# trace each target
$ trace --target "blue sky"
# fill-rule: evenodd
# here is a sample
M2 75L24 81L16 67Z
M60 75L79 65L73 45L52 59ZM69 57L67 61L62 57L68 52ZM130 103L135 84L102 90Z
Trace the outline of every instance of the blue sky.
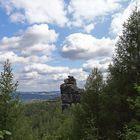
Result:
M78 86L83 87L89 73L94 67L98 67L103 72L104 76L107 74L106 70L111 61L112 54L114 53L115 44L120 34L121 36L122 26L123 22L127 19L137 3L139 8L140 0L68 0L27 0L29 1L21 0L0 0L0 71L2 68L2 64L6 59L10 59L13 69L15 80L19 80L19 85L18 90L25 91L40 91L44 90L46 91L59 90L59 86L68 75L73 75L78 81Z

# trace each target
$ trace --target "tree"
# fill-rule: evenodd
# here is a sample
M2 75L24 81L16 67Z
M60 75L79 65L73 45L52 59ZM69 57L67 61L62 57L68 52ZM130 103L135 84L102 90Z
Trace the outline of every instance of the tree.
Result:
M7 135L11 135L11 132L4 130L2 131L0 131L0 139L2 139L3 140L6 134Z
M97 120L94 122L98 123L99 116L100 104L100 97L103 91L104 84L103 79L102 73L96 68L94 68L89 76L88 76L85 87L85 94L83 95L82 104L83 108L86 112L89 117L90 117L94 116L94 120L95 119Z
M16 105L18 104L18 100L15 96L15 92L17 87L17 82L15 83L13 83L13 77L12 70L8 59L4 64L3 67L3 72L1 73L0 80L0 98L1 96L0 101L0 130L7 130L11 132L12 130L12 128L16 120L14 119L16 119L16 115L14 111L16 111Z
M137 92L138 92L136 97L132 98L133 97L129 97L127 100L129 104L129 107L133 110L135 111L137 118L132 118L130 122L124 127L124 132L126 132L121 135L122 136L124 140L139 140L140 138L140 119L139 121L140 115L140 86L135 85L135 88Z
M82 104L83 109L85 113L86 119L87 119L86 126L87 130L86 128L87 135L91 140L94 138L95 140L100 138L102 135L101 129L100 129L102 124L101 123L101 118L102 112L101 114L102 108L102 100L103 92L105 84L103 80L103 76L100 70L97 69L99 68L94 68L89 76L88 76L85 87L85 94L83 95Z
M124 23L123 28L123 32L121 36L120 36L116 45L116 52L113 58L113 63L109 68L109 74L107 82L106 91L106 97L112 99L105 103L105 105L106 111L110 120L113 120L109 124L105 135L109 138L112 139L120 139L116 136L118 136L118 131L123 131L124 124L130 122L131 118L135 118L135 111L129 108L129 105L127 101L128 97L133 97L137 96L137 94L133 87L134 83L140 84L140 11L137 10L137 7L132 13L126 22ZM111 132L111 134L108 133Z
M3 72L1 73L0 80L0 128L1 132L9 132L12 134L10 135L4 135L4 140L10 140L8 139L15 140L20 140L18 139L27 140L32 140L32 132L31 128L28 123L26 117L25 119L23 107L21 103L16 94L16 90L17 88L18 82L13 83L13 75L11 67L9 60L8 60L4 63L3 68Z
M133 83L139 83L140 81L140 62L139 64L140 56L140 17L140 11L137 11L137 8L133 11L131 15L128 19L126 23L124 23L123 28L123 34L120 36L118 41L116 45L116 54L113 59L113 68L112 66L110 73L111 71L112 76L118 76L118 81L120 78L121 83L123 83L122 87L123 86L126 85L126 89L127 95L131 95L133 96L134 89L133 88ZM130 86L130 87L128 86L129 84ZM123 89L125 88L121 88Z
M85 93L83 94L81 104L76 105L75 108L74 112L74 116L73 120L74 120L73 126L73 130L74 140L80 139L81 140L95 140L99 139L99 129L98 131L99 125L99 121L100 103L100 99L102 92L104 84L103 79L103 77L100 71L96 68L95 67L89 76L88 76L85 87Z

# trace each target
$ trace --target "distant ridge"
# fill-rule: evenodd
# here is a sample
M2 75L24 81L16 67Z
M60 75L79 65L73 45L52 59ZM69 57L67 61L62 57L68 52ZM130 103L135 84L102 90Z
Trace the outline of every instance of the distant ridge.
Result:
M46 91L34 92L35 91L27 92L17 91L16 93L23 102L37 101L46 100L54 100L58 98L60 98L60 91L56 91L44 92Z

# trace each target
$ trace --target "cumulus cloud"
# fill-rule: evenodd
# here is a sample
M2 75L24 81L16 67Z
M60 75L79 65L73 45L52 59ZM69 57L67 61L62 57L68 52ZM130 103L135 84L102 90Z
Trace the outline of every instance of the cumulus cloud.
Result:
M127 7L128 8L123 9L121 12L117 13L116 13L112 16L112 20L110 29L110 33L116 35L120 35L122 32L123 25L122 27L123 24L128 18L132 12L133 9L134 11L136 4L137 1L137 5L140 10L140 0L134 1L136 0L132 0Z
M36 71L40 74L51 74L54 73L52 74L56 73L55 74L59 73L68 72L69 68L67 67L52 67L48 65L44 64L37 63L32 65L26 66L25 65L24 72L29 72Z
M23 66L17 69L15 74L14 76L15 80L17 80L19 81L19 85L18 90L29 91L50 91L59 90L60 86L60 84L62 84L64 79L67 78L68 75L72 75L77 79L77 83L79 87L83 87L85 83L85 81L88 75L89 74L82 69L83 68L78 68L76 69L63 66L52 66L45 64L38 63L34 63L34 64L23 65Z
M64 26L67 21L65 8L64 5L64 1L62 0L32 0L34 1L28 0L1 0L0 3L5 9L6 9L7 13L10 17L13 22L22 22L26 21L32 24L33 23L50 23L54 24L55 23L61 26Z
M108 15L113 12L119 9L120 9L121 5L121 1L119 0L71 0L69 6L68 7L68 11L69 13L72 17L72 19L70 23L71 26L81 27L85 26L84 27L91 28L91 24L90 26L88 25L92 22L94 22L95 24L96 18L101 17ZM88 32L91 30L87 30ZM93 30L93 25L92 28Z
M59 77L63 78L69 75L73 75L77 77L78 78L80 78L80 80L85 80L85 75L84 75L85 73L82 68L76 69L72 68L74 69L70 69L69 67L57 66L50 66L46 64L36 63L35 64L29 65L24 67L23 72L26 73L34 72L34 71L41 75L45 75L49 74L50 75L52 74L54 78L54 80L57 80L61 78Z
M91 35L79 33L74 33L76 34L72 34L67 37L66 38L63 44L61 51L63 57L71 59L88 59L108 56L111 56L113 52L115 40L111 40L110 38L104 38L98 39Z
M35 44L39 42L46 43L51 43L56 41L57 35L55 31L56 30L50 30L47 24L36 24L28 28L27 29L24 33L23 38L22 36L23 41L23 45L25 43L24 41L28 42L27 45L30 45L30 43L33 44ZM30 40L27 40L28 39Z
M77 80L78 78L78 85L82 87L84 85L82 85L85 81L87 77L87 72L83 71L83 69L82 68L78 68L76 69L72 68L72 69L68 67L56 66L52 66L45 64L37 63L35 63L30 65L24 66L24 68L19 72L23 74L19 74L18 79L21 79L19 80L23 82L21 83L25 83L26 86L26 82L30 84L32 84L31 83L35 85L39 84L43 89L42 84L44 87L44 85L51 90L52 87L53 87L53 89L52 90L57 89L57 90L59 89L59 85L62 84L64 79L67 78L68 75L73 75ZM50 86L52 86L51 89L50 87Z
M16 63L25 63L28 61L23 57L19 56L13 52L11 51L7 52L0 52L0 63L2 63L6 61L8 59L11 61L9 62Z
M127 0L76 0L71 0L68 2L63 1L65 0L36 0L32 1L22 0L1 0L0 3L6 10L12 22L27 22L31 24L37 23L41 23L56 24L60 26L64 26L66 25L72 27L79 27L83 29L84 31L88 33L92 31L97 20L96 21L97 17L99 19L112 13L120 9L122 5L122 2Z
M91 59L87 61L87 62L83 64L83 70L89 72L94 68L96 67L100 69L103 73L106 73L108 68L109 64L111 64L111 57L105 57L107 58L95 59Z
M12 22L19 22L24 23L25 21L25 16L23 14L16 12L12 14L11 14L10 18Z
M90 23L92 24L86 25L84 26L84 30L86 33L90 33L94 28L94 24Z
M0 4L6 11L12 22L25 22L28 27L24 31L20 31L16 36L8 37L4 37L0 39L0 63L4 62L6 59L10 59L11 62L18 65L15 66L16 78L20 83L21 81L20 89L27 90L58 90L59 86L68 75L72 75L78 80L78 84L83 86L83 85L89 73L94 67L98 67L105 75L109 64L111 63L111 59L114 49L114 45L117 39L112 39L108 37L97 38L92 35L80 33L73 33L67 36L61 45L61 56L70 60L65 60L69 63L73 62L71 60L79 60L81 61L76 61L80 68L70 68L69 65L65 66L61 66L61 62L57 63L57 67L55 62L52 64L56 66L49 66L52 61L48 63L48 61L53 60L52 56L56 54L58 59L61 59L57 51L56 44L58 38L58 34L54 29L49 29L48 25L54 25L50 27L54 27L55 25L72 28L77 32L79 29L83 32L89 33L96 28L96 24L100 23L106 18L112 16L112 21L110 29L110 32L118 35L121 31L122 23L126 20L134 6L134 1L132 0L128 7L124 10L123 7L124 2L128 2L128 0L72 0L68 1L62 0L0 0ZM62 36L60 36L60 41L57 45L62 41L63 35L63 29L67 28L59 28L55 26L56 29L61 32L62 30ZM140 0L138 0L139 4Z
M6 50L10 49L13 50L19 48L20 37L9 37L11 38L7 37L3 37L0 41L0 50Z
M22 89L26 88L28 90L46 90L46 86L48 90L58 90L59 86L68 75L72 75L76 77L77 78L79 82L78 82L81 87L87 77L87 73L81 68L77 68L77 69L61 66L51 66L46 64L46 61L50 60L50 59L49 55L56 49L54 43L57 41L58 35L54 30L50 30L46 24L42 24L38 25L33 25L20 33L18 36L8 37L3 37L0 41L0 62L4 62L7 58L8 59L13 63L18 64L20 64L20 67L13 65L19 68L17 69L16 70L16 78L21 84L19 88Z
M46 24L41 24L39 25L34 25L30 27L25 31L21 37L21 39L19 45L23 47L24 47L24 51L21 53L25 54L30 52L31 53L37 51L35 52L39 52L44 51L49 53L54 50L55 46L51 44L55 42L56 42L58 35L54 30L49 30L48 25Z
M0 41L0 51L4 52L11 51L9 55L4 55L6 56L2 58L4 59L11 57L9 56L14 56L14 59L20 59L22 58L27 60L23 62L38 62L40 58L40 62L45 62L49 60L53 51L55 50L55 46L54 44L57 40L58 34L53 30L49 29L47 24L43 24L37 25L36 24L29 27L24 31L21 32L21 35L12 37L3 37ZM16 53L16 58L15 56Z

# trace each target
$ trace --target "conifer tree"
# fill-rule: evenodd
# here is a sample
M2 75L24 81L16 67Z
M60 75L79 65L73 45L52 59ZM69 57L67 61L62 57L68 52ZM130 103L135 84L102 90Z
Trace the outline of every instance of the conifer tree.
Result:
M88 76L85 87L85 94L83 95L82 104L85 111L86 109L87 115L89 115L93 116L93 114L95 115L96 113L96 119L98 119L99 115L98 117L99 107L99 102L100 98L99 100L101 94L102 94L104 82L103 84L103 78L102 73L97 69L99 68L94 68L89 76Z
M130 121L132 117L135 117L135 112L129 108L129 105L127 101L128 97L133 97L138 95L134 89L134 83L140 84L140 11L137 10L137 7L132 13L126 22L124 23L123 28L123 32L121 36L120 36L116 45L116 53L113 58L113 62L112 66L109 67L109 76L107 81L107 85L106 92L109 100L110 97L110 99L106 104L106 108L108 111L107 113L109 118L111 121L111 123L105 125L108 125L108 130L105 135L107 135L111 139L119 139L117 136L118 131L122 131L123 129L124 124ZM108 133L111 132L111 134Z
M84 111L85 119L86 120L85 123L85 140L87 136L88 138L90 140L95 139L95 140L100 138L100 117L101 103L101 99L103 91L104 85L103 76L101 72L98 68L94 68L89 76L88 76L85 87L85 94L83 96L82 103L82 107Z
M134 91L132 83L139 83L140 81L140 11L137 10L137 7L132 13L126 22L124 23L123 28L123 34L120 36L118 41L116 45L116 53L113 59L113 65L112 69L109 69L113 77L114 75L116 79L123 84L122 87L124 87L125 84L126 86L126 91L127 95L132 95L134 94L130 91ZM118 75L118 79L117 77ZM130 84L130 88L129 86ZM121 88L123 89L125 88Z
M104 83L103 82L103 77L101 72L96 68L94 68L89 76L88 76L85 87L85 92L82 97L81 105L76 106L76 108L74 114L74 135L75 140L78 139L92 140L95 139L95 140L99 139L99 135L98 131L99 125L99 121L100 103L100 97L102 93Z
M16 113L13 111L17 111L15 110L13 109L16 109L16 105L18 104L18 101L16 97L15 98L15 93L17 86L17 82L15 83L13 83L13 77L12 70L8 59L4 64L3 67L3 72L1 72L0 81L0 130L7 130L11 132L12 130L12 128L15 122Z
M4 140L20 140L18 139L27 140L33 140L32 130L24 114L23 106L18 98L16 94L16 91L18 83L13 81L13 75L11 67L9 60L8 60L4 63L3 68L3 72L1 72L0 79L0 131L5 132L9 132L11 135L4 134ZM35 140L35 137L34 139Z
M126 140L139 140L140 138L140 118L139 120L140 116L140 86L135 85L135 88L138 93L137 94L139 95L135 96L137 97L131 98L132 97L128 98L128 102L131 109L135 111L137 118L132 118L130 122L125 126L125 132L126 133L122 134L123 139Z

